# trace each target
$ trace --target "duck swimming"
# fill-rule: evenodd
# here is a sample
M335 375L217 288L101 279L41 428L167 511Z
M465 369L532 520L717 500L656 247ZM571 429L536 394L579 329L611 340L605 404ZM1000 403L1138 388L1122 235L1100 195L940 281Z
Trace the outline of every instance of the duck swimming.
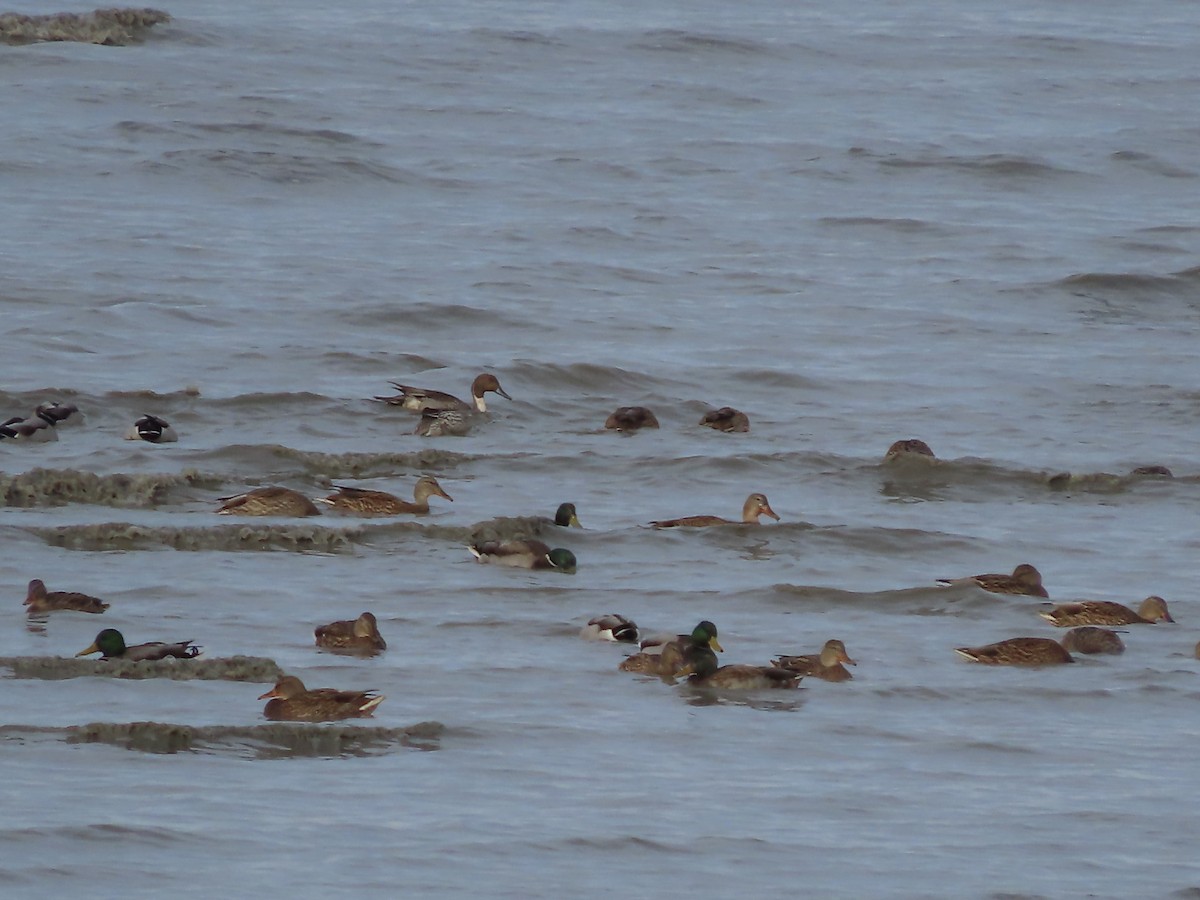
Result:
M178 435L175 429L166 420L154 415L147 414L136 420L131 429L125 436L127 440L141 440L152 443L168 443L178 441Z
M371 691L343 691L329 688L307 689L298 677L286 676L277 681L273 688L258 698L268 700L263 712L266 719L277 721L300 721L317 722L359 717L372 717L374 709L386 698Z
M758 525L760 516L766 515L776 520L780 518L772 509L764 493L751 493L743 505L741 524L749 524ZM739 524L731 520L716 516L706 515L699 515L674 519L651 521L650 525L657 528L686 527L703 527L716 525Z
M724 407L704 413L699 423L700 426L708 427L718 431L729 433L744 433L749 432L750 428L748 416L744 413L732 407Z
M622 431L635 431L642 428L660 428L659 422L656 417L648 408L640 406L620 407L607 417L604 428Z
M387 492L334 484L335 493L316 501L331 506L337 511L367 516L376 516L406 514L425 514L430 511L429 497L439 496L453 503L453 498L444 490L433 476L421 476L413 488L414 500L409 502Z
M1011 575L993 573L950 579L936 579L942 584L952 585L972 583L986 591L993 593L1034 596L1048 598L1048 594L1043 586L1041 573L1031 564L1021 564L1016 567Z
M1137 611L1118 603L1110 601L1086 601L1059 605L1048 611L1038 613L1041 617L1059 627L1087 625L1105 626L1139 624L1154 624L1160 621L1175 622L1168 612L1166 602L1162 597L1151 596L1143 600Z
M919 459L929 461L936 461L936 456L928 444L920 439L902 439L894 442L887 450L884 457L884 464L900 460L908 460Z
M171 643L161 642L150 642L131 646L127 646L121 632L112 628L100 631L91 645L74 655L77 657L99 652L102 660L113 659L121 659L133 662L159 660L169 658L190 659L196 657L202 648L193 645L190 640Z
M297 517L319 515L320 511L308 497L297 491L279 486L268 486L255 489L241 494L219 498L222 504L216 513L228 515L271 516L292 516Z
M376 396L375 399L413 411L422 412L429 410L447 410L487 412L487 407L484 395L489 392L494 392L507 399L513 399L504 391L495 375L484 373L479 375L473 380L470 391L472 402L467 403L448 393L405 385L395 382L389 382L400 392L392 397Z
M1119 654L1124 652L1125 646L1117 632L1106 628L1091 626L1082 626L1071 629L1064 635L1061 642L1066 650L1072 653L1095 654Z
M552 569L568 573L576 572L577 560L572 552L563 548L551 548L542 541L531 540L493 541L485 541L470 545L468 549L479 562L529 569Z
M618 669L622 671L655 676L668 680L674 679L690 659L712 653L715 666L715 652L723 652L715 624L708 620L703 620L697 624L690 634L681 634L667 639L651 638L642 642L640 652L629 656L619 664Z
M1038 666L1068 663L1075 662L1069 652L1058 642L1052 639L1039 637L1017 637L992 644L975 647L956 648L955 652L971 661L989 665L1030 666Z
M580 634L584 639L635 643L638 639L638 629L636 623L622 614L607 614L592 618L581 630Z
M317 627L314 632L316 646L333 650L373 654L386 649L387 645L378 629L376 617L369 611L352 620L341 620Z
M805 675L832 682L842 682L853 679L853 675L842 664L856 665L856 661L849 657L843 642L832 638L825 643L819 654L788 656L782 656L772 661L772 665Z
M71 610L98 614L103 612L111 605L85 593L62 591L48 592L42 579L33 579L29 582L26 599L22 602L27 608L28 616L62 610Z
M802 675L798 672L773 666L760 666L744 664L733 664L718 667L715 656L708 654L692 654L678 673L679 677L688 676L687 682L690 686L709 689L743 691L769 689L792 689L798 687Z

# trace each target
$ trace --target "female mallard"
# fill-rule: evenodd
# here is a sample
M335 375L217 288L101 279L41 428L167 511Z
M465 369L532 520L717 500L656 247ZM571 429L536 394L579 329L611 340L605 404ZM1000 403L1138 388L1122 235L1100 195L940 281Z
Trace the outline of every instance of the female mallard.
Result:
M1085 601L1059 605L1049 611L1038 613L1041 617L1059 627L1068 627L1082 625L1099 625L1104 626L1138 624L1154 624L1160 621L1175 623L1168 611L1166 601L1158 596L1151 596L1144 599L1136 612L1120 603L1109 601Z
M638 629L636 623L622 614L605 614L591 619L581 630L581 637L591 640L598 640L618 642L638 642Z
M109 604L95 597L83 593L63 591L48 592L42 579L32 579L29 583L24 603L30 616L60 610L72 610L99 614L109 608Z
M741 524L759 524L760 515L766 515L776 520L780 518L772 509L764 493L752 493L746 500L743 506ZM658 528L685 527L702 527L729 524L738 524L731 520L716 516L708 515L699 515L674 519L653 521L648 524Z
M1088 654L1119 654L1124 652L1125 646L1117 632L1106 628L1091 626L1080 626L1072 629L1065 634L1061 643L1068 652Z
M894 442L885 453L884 462L888 463L900 460L913 460L936 461L936 456L928 444L920 439L902 439Z
M772 661L772 665L805 675L832 682L843 682L854 678L842 663L856 665L855 661L849 657L842 640L832 639L826 642L819 654L782 656Z
M719 409L706 412L700 420L699 425L723 432L730 433L744 433L750 431L748 415L732 407L724 407Z
M371 691L343 691L329 688L307 689L298 677L286 676L277 681L273 688L258 698L268 700L263 712L267 719L278 721L298 721L317 722L359 717L371 717L374 709L386 698Z
M936 579L939 583L951 585L972 583L988 592L1003 594L1036 596L1046 598L1048 594L1043 586L1041 573L1031 564L1021 564L1016 567L1011 575L989 573L952 579Z
M341 620L317 627L314 631L316 646L328 649L361 653L375 653L385 650L387 646L378 629L376 617L369 611L363 613L354 620Z
M633 431L643 428L660 428L659 423L656 417L648 408L640 406L620 407L607 417L604 428L622 431Z
M577 561L572 552L563 548L552 549L541 541L531 540L493 541L484 541L470 545L468 549L479 562L529 569L553 569L568 573L576 572Z
M677 673L679 677L688 676L687 683L691 686L710 689L743 691L769 689L791 689L797 687L802 677L798 672L774 666L760 666L744 664L733 664L718 667L715 656L711 654L691 654L682 668Z
M161 642L151 642L130 646L126 645L123 635L118 630L109 628L100 631L91 645L76 654L76 658L100 651L102 659L120 659L134 662L172 658L189 659L198 655L201 648L193 645L190 640L171 643Z
M1069 652L1058 642L1052 639L1039 637L1018 637L983 646L958 648L954 651L968 660L990 665L1031 666L1040 666L1075 662Z
M422 476L416 483L413 490L414 498L413 502L404 501L389 492L332 484L337 493L321 498L317 501L331 506L336 510L366 516L376 516L406 514L425 514L430 511L429 500L430 496L439 496L453 503L453 498L445 492L434 476Z
M641 643L641 651L628 657L619 664L618 668L622 671L655 676L666 679L673 679L690 658L712 653L715 664L715 652L724 652L717 638L717 627L711 621L703 620L688 634L683 634L668 638L648 638Z
M395 382L389 382L400 392L392 397L376 396L375 399L413 411L422 412L429 410L446 410L486 412L487 408L484 396L487 392L495 392L507 399L512 399L501 386L495 375L484 373L479 375L473 380L470 391L472 400L469 404L448 393L405 385Z
M267 486L233 496L218 498L222 503L221 507L216 511L220 514L262 516L306 516L319 515L320 511L308 497L295 490L278 486Z
M178 435L175 429L166 420L154 415L147 414L136 420L131 429L125 436L127 440L141 440L152 443L165 443L178 441Z

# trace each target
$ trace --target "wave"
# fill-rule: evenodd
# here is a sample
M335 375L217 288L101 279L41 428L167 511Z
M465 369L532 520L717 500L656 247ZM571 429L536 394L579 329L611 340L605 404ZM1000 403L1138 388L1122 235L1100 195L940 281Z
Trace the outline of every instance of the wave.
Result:
M1200 266L1165 275L1138 273L1113 273L1095 272L1074 274L1051 283L1051 286L1065 289L1075 294L1090 296L1095 294L1114 295L1141 299L1151 295L1178 297L1189 299L1194 298L1197 286L1200 282Z
M106 660L57 657L0 657L0 667L12 670L13 677L23 679L61 680L82 677L111 677L137 680L155 678L174 680L221 680L241 682L272 683L285 674L274 660L262 657L235 656L223 658L199 658L183 661L170 659L133 661L117 659Z
M96 10L89 13L61 13L42 15L28 15L16 13L0 13L0 42L15 45L43 42L80 42L111 46L122 46L142 41L152 26L171 21L171 16L163 11L149 8L113 8Z
M19 507L54 506L76 503L139 508L157 507L167 501L174 490L184 487L218 488L225 482L222 478L190 470L177 474L117 474L101 475L75 469L51 469L35 468L23 473L10 475L0 472L0 494L6 506Z

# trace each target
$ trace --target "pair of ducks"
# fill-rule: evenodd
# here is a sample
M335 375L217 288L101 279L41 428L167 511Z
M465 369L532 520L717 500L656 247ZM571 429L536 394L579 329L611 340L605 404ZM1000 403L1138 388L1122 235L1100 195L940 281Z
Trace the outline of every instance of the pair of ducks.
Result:
M316 501L339 512L367 516L379 516L409 514L427 514L430 510L429 499L436 495L453 503L453 498L444 490L433 476L421 476L413 487L413 501L409 502L387 492L334 484L335 493ZM284 516L298 517L319 515L321 511L311 499L299 491L280 486L268 486L220 499L219 515Z
M629 406L619 408L609 415L604 423L606 429L624 432L631 432L644 428L660 428L659 421L652 411L642 406ZM745 433L750 431L748 415L732 407L724 407L704 413L698 425L727 433Z
M391 382L398 393L391 396L377 396L373 398L388 404L421 413L421 418L414 433L424 436L463 435L468 434L476 416L487 412L485 394L494 392L507 399L512 400L494 375L484 372L473 380L470 390L471 402L467 403L448 393Z

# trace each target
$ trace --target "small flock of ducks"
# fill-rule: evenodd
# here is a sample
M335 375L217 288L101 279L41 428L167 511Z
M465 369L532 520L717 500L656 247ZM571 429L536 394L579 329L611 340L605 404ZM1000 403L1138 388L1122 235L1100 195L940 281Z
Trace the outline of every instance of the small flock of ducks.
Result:
M585 638L639 646L618 665L620 670L675 683L681 679L695 687L734 691L795 688L804 677L842 683L854 678L845 665L856 665L840 639L829 639L816 653L778 656L767 665L719 664L716 654L723 651L714 622L702 620L690 633L640 638L636 623L621 614L608 614L591 619L580 633ZM1174 622L1162 597L1150 596L1135 610L1113 601L1063 603L1039 614L1054 626L1071 628L1061 641L1040 637L1018 637L982 646L957 648L955 652L971 661L990 665L1039 666L1074 662L1072 653L1121 653L1126 647L1112 626ZM338 484L328 496L312 499L297 490L273 485L219 498L218 514L299 517L321 514L321 505L348 516L388 516L429 513L432 497L454 501L433 476L424 475L416 481L411 502L383 491ZM414 433L426 436L465 434L487 410L486 394L493 393L512 400L495 376L484 372L472 380L469 403L444 392L391 382L396 393L373 399L421 415ZM296 676L284 676L263 696L267 719L311 722L370 716L385 698L374 691L346 691L329 688L308 689ZM578 561L570 550L527 540L478 540L466 548L481 563L535 570L576 571ZM78 657L100 652L102 660L194 659L201 651L192 641L128 644L117 629L103 629ZM355 619L321 625L314 630L315 646L343 653L373 655L387 649L374 615L368 610ZM56 402L41 403L30 417L15 416L0 425L0 439L55 440L61 423L80 420L77 407ZM1025 562L1008 574L994 573L936 580L943 585L971 584L989 593L1049 598L1038 569ZM102 614L110 604L90 595L71 591L48 591L41 579L30 580L24 604L30 617L63 610ZM697 528L725 525L758 526L763 515L779 521L765 494L756 491L747 497L739 520L702 514L648 522L654 529ZM645 406L620 407L607 418L604 428L626 432L659 427L658 418ZM178 434L164 418L148 414L138 419L125 437L155 443L177 442ZM884 455L885 464L901 460L933 464L940 462L924 440L897 440ZM748 432L749 417L730 406L707 412L698 424L725 432ZM574 504L562 503L556 511L552 524L562 528L581 527ZM1132 474L1171 477L1167 469L1152 465Z

